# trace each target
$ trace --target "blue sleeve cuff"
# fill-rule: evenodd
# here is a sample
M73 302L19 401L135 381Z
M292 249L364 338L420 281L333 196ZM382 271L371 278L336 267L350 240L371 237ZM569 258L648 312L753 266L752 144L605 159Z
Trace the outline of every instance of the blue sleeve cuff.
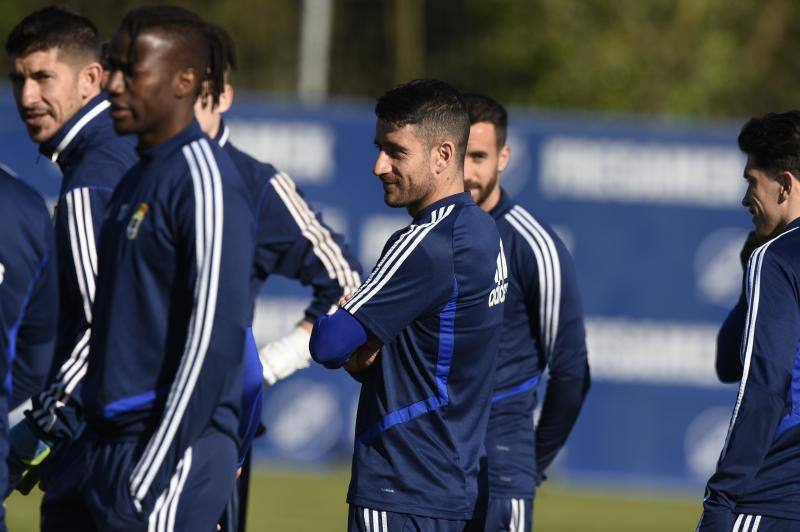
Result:
M353 316L343 309L339 309L334 314L321 317L315 322L311 336L309 347L312 359L330 369L342 367L348 361L355 350L367 341L367 333L363 326Z

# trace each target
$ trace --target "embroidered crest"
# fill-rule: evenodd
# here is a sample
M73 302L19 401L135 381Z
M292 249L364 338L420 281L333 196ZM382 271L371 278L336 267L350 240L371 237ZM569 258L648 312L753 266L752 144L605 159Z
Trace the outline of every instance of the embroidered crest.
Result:
M126 234L127 239L132 240L136 238L142 223L149 209L148 204L143 202L139 206L131 218L127 227Z

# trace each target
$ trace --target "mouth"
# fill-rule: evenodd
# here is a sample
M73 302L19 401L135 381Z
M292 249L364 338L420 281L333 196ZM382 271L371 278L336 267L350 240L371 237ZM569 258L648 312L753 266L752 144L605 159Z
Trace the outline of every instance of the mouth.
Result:
M112 103L110 113L113 119L120 119L124 117L129 116L131 112L130 108L118 105Z
M42 111L31 111L29 112L24 112L22 116L24 123L29 126L37 126L41 125L41 122L49 116L49 113Z

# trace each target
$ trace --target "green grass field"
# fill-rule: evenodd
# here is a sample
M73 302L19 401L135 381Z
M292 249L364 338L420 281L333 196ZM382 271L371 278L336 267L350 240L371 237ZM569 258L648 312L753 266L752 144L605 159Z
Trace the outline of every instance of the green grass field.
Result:
M643 494L634 495L610 490L584 490L566 489L557 485L546 485L538 495L535 513L535 531L540 532L632 532L689 531L694 529L700 512L699 500ZM249 510L249 530L275 532L340 531L346 528L347 509L344 499L350 472L338 470L326 473L304 473L261 470L254 474ZM41 493L37 490L35 494L25 498L16 493L6 502L7 522L10 532L38 532L38 505Z

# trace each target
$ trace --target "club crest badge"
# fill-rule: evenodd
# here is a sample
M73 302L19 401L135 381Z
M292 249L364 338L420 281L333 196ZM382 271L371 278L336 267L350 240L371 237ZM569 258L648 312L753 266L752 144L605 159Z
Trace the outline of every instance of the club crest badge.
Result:
M126 236L128 240L134 240L137 236L142 223L149 209L148 204L143 202L138 207L136 211L132 216L127 227Z

